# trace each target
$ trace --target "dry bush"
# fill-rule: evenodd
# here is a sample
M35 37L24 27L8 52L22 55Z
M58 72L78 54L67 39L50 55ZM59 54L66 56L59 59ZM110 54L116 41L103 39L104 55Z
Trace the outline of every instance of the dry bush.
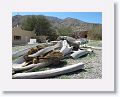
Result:
M93 27L93 29L88 32L88 38L94 40L102 40L102 26L101 25L99 26Z

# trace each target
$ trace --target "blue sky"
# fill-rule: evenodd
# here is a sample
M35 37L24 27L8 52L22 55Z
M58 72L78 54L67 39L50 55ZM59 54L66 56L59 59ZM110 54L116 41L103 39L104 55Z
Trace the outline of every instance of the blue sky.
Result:
M13 11L12 16L17 15L39 15L52 16L57 17L61 19L64 19L68 17L75 18L86 22L93 23L98 23L102 24L102 13L100 12L14 12Z

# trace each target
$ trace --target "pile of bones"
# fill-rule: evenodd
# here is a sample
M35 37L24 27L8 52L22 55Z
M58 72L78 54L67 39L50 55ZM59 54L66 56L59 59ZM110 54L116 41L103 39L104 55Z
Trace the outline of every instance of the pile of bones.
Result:
M80 43L76 42L76 40L74 38L70 37L59 37L57 41L53 43L46 43L46 45L40 45L40 44L36 46L22 50L16 53L14 53L13 52L12 57L18 57L14 62L13 60L12 71L12 78L15 79L31 79L42 78L46 78L55 76L60 75L71 72L85 68L84 67L84 63L81 62L76 64L70 65L68 65L64 67L47 70L41 71L34 71L37 69L43 68L49 65L51 65L55 64L60 65L60 61L66 58L71 58L76 59L87 54L91 53L93 51L90 49L81 49L80 47Z

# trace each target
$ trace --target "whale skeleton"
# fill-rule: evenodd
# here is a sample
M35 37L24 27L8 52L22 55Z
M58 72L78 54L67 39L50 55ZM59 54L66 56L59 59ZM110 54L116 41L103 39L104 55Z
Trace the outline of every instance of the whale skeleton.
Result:
M84 67L84 63L77 63L79 64L75 64L60 68L48 70L35 72L20 73L19 73L12 75L12 78L15 79L35 79L40 78L53 77L59 75L64 74L78 70L85 68Z

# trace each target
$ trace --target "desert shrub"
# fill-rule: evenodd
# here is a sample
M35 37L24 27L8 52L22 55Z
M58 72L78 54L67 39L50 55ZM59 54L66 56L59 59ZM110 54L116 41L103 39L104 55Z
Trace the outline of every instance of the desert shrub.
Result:
M63 27L58 29L58 34L61 36L70 36L72 32L72 29L69 27Z
M54 31L51 33L52 34L48 36L47 39L49 41L53 41L57 39L59 35L55 32Z
M93 27L92 30L89 31L87 36L88 36L89 39L96 40L102 40L102 26L101 25L99 26Z

